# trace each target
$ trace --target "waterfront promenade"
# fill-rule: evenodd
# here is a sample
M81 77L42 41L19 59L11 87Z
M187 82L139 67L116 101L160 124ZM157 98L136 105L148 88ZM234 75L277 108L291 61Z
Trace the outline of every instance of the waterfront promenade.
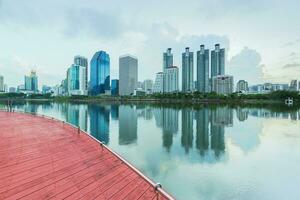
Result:
M41 116L19 113L11 113L0 111L0 199L126 199L130 200L137 199L171 199L173 198L161 189L155 187L155 184L123 159L106 147L75 127L57 120L52 119Z

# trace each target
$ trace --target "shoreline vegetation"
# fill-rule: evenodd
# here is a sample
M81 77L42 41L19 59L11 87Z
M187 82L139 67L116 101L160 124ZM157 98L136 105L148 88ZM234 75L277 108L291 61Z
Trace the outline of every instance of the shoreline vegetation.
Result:
M205 93L205 94L197 92L191 93L184 93L162 94L155 94L140 96L111 96L107 95L91 96L59 96L55 97L50 94L35 94L27 95L23 93L10 93L0 94L0 101L4 102L8 100L17 101L32 101L43 102L47 101L56 102L63 102L86 103L113 103L120 104L137 103L160 104L181 104L185 105L192 104L190 105L201 104L226 104L249 105L280 104L284 104L286 99L291 97L294 101L294 105L300 105L300 94L296 91L276 91L265 94L247 94L233 93L229 95L219 95L215 93Z

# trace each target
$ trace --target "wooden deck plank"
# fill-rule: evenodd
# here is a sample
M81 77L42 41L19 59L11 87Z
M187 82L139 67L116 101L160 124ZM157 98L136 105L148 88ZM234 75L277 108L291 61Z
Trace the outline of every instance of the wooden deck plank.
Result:
M0 199L106 199L153 199L156 195L153 185L128 164L106 148L103 149L100 144L84 133L79 134L77 129L69 125L56 120L20 113L9 113L0 111ZM172 199L160 194L159 199Z

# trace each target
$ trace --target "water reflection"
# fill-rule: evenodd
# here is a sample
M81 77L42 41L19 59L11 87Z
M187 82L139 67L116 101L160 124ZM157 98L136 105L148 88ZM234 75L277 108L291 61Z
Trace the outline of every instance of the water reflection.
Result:
M109 143L109 123L110 117L109 119L110 111L110 107L108 106L93 105L89 105L87 110L88 110L90 118L89 120L90 122L90 131L91 135L92 135L99 140L107 144Z
M27 103L21 102L14 105L16 109L22 109L26 112L41 113L53 112L54 110L60 114L52 114L54 115L87 131L96 138L106 144L110 144L110 119L118 121L118 145L122 146L134 144L138 144L138 128L143 133L144 123L138 124L140 120L150 121L154 121L157 128L161 130L160 136L162 148L171 155L176 141L178 141L184 154L190 154L191 151L197 151L201 158L213 153L215 159L218 160L226 153L226 130L234 126L234 112L238 123L245 123L250 117L273 118L289 119L295 121L300 118L300 114L299 110L275 110L263 108L252 108L238 107L234 108L227 106L204 106L195 108L187 107L172 107L144 105L114 105L86 104L70 104L64 103L60 104L54 103ZM237 134L232 135L234 141L242 147L240 148L245 150L252 149L257 144L257 140L253 133L244 133L248 136L241 137ZM245 138L251 138L252 144L245 142Z

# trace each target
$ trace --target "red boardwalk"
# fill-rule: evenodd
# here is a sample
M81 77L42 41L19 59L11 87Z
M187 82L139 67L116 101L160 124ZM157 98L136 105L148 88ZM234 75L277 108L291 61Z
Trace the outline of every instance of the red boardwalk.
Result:
M84 133L78 134L78 130L71 126L58 121L36 116L32 116L28 114L0 112L0 199L72 199L126 199L130 200L137 199L171 199L162 189L156 190L150 181L105 147L102 149L99 143Z

